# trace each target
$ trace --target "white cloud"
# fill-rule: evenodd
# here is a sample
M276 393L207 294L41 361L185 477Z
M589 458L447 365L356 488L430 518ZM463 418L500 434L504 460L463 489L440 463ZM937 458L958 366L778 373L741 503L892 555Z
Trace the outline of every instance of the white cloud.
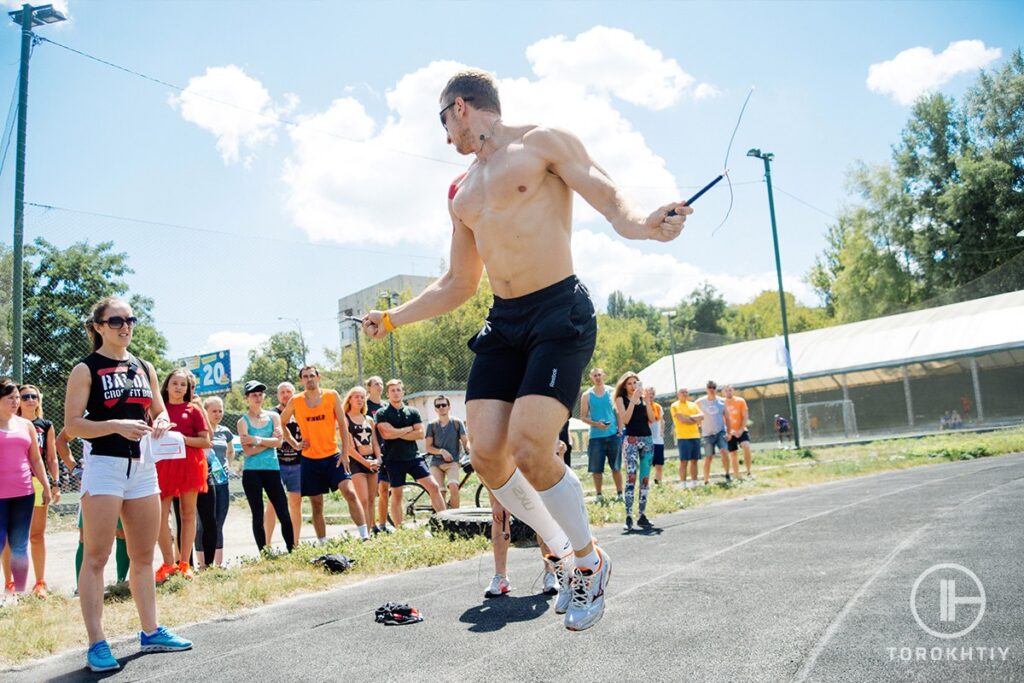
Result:
M942 53L936 54L928 47L915 47L902 51L891 60L870 65L866 84L872 92L891 95L895 101L902 105L911 105L920 95L934 90L947 83L959 74L981 69L999 58L1002 54L1000 48L987 48L982 40L964 40L952 42Z
M731 303L746 303L765 290L774 290L778 286L774 272L752 273L741 275L708 273L669 254L645 253L631 244L602 233L594 233L588 230L577 230L573 240L573 256L575 269L581 279L589 288L596 304L603 308L611 291L621 290L633 298L657 306L670 306L689 296L692 291L706 280L711 283ZM815 300L812 290L797 277L784 275L784 287L802 302L809 303Z
M597 93L610 93L630 103L659 110L675 104L695 79L684 71L674 59L666 59L663 54L627 31L603 26L597 26L570 40L561 35L542 39L527 48L526 55L532 66L533 71L540 79L571 84L582 84Z
M184 119L213 134L217 139L216 147L226 165L238 162L244 152L246 165L251 162L255 148L262 144L275 141L275 131L280 124L278 117L286 115L298 105L298 96L286 93L281 104L275 104L264 86L234 64L221 67L208 67L204 75L191 78L183 93L169 97L169 104L179 110Z
M242 377L248 365L248 352L271 338L269 334L261 333L253 333L234 331L218 331L209 335L204 348L208 351L218 351L226 349L231 352L232 375L233 381Z
M446 244L451 230L445 199L450 182L470 164L446 145L444 133L437 120L438 96L451 74L465 65L441 60L403 76L384 96L389 115L382 121L376 121L351 91L331 103L325 111L301 118L301 124L289 130L295 150L286 163L283 176L289 191L287 202L297 225L315 240L391 244L410 242L434 248ZM628 32L598 26L570 40L561 36L544 39L526 49L536 77L499 80L504 120L510 123L537 122L570 129L583 140L592 156L645 207L675 199L676 180L628 119L614 105L613 96L652 109L668 106L688 93L694 81L679 65ZM576 202L575 223L585 224L597 221L598 215L581 201ZM691 96L710 97L718 90L705 82Z
M693 97L697 101L717 97L721 95L722 91L712 84L706 83L700 83L694 88Z

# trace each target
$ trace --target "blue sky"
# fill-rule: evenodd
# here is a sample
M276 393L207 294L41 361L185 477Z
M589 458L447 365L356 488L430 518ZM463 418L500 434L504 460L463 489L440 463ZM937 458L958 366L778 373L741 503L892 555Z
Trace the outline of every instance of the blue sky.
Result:
M671 245L620 241L594 211L577 208L576 267L602 304L613 288L656 304L670 304L707 278L735 302L751 298L775 281L761 162L743 156L751 146L774 152L777 212L786 284L810 302L810 290L800 281L823 246L824 228L845 200L845 171L858 160L884 163L906 119L911 97L927 88L959 96L981 66L998 67L1019 44L1024 8L1020 3L705 3L159 2L69 1L70 22L41 29L40 35L186 89L185 94L43 43L33 53L31 79L27 200L84 211L201 228L196 230L123 222L75 213L30 211L26 238L42 235L59 244L110 239L131 256L133 288L157 299L155 315L176 357L231 346L237 356L269 334L294 327L278 317L299 318L315 356L337 343L336 298L398 273L438 275L449 231L445 208L446 184L469 162L446 147L436 117L438 89L458 64L487 68L500 78L506 121L556 124L578 132L595 157L644 208L688 193L720 172L728 138L750 85L756 86L729 160L734 189L733 213L715 234L730 202L724 184L700 200L683 236ZM0 31L0 97L9 97L17 76L18 32L11 24ZM0 214L12 215L12 158L0 178Z

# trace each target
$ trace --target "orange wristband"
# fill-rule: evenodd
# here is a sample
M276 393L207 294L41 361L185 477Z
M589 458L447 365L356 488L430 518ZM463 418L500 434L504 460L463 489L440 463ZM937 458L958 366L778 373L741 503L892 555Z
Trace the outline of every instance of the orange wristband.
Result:
M389 333L393 332L396 328L391 319L390 312L384 312L382 316L381 321L383 327L385 331Z

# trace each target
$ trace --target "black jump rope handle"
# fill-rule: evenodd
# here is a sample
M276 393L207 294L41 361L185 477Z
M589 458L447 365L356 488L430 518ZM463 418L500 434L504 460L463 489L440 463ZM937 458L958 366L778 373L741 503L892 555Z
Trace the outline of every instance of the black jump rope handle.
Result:
M696 193L685 202L686 206L690 206L698 199L715 185L722 180L725 174L720 174ZM665 215L669 216L673 216L677 215L676 211L672 209Z

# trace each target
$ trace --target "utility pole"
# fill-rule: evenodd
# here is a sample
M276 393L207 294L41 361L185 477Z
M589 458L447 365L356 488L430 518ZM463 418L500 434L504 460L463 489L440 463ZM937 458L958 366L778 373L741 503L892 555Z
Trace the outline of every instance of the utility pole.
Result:
M796 400L792 367L792 359L789 339L786 304L783 282L772 187L770 165L773 158L773 153L764 153L759 149L748 150L747 156L763 159L768 195L774 252L780 302L781 318L786 358L789 406L795 447L800 448L800 437L799 422L796 407Z
M23 318L24 298L24 204L29 66L32 45L34 38L33 27L63 21L67 18L50 5L35 7L29 4L23 4L22 9L9 12L13 22L21 26L21 39L17 117L13 242L13 283L12 340L13 372L15 381L21 383L24 379Z

